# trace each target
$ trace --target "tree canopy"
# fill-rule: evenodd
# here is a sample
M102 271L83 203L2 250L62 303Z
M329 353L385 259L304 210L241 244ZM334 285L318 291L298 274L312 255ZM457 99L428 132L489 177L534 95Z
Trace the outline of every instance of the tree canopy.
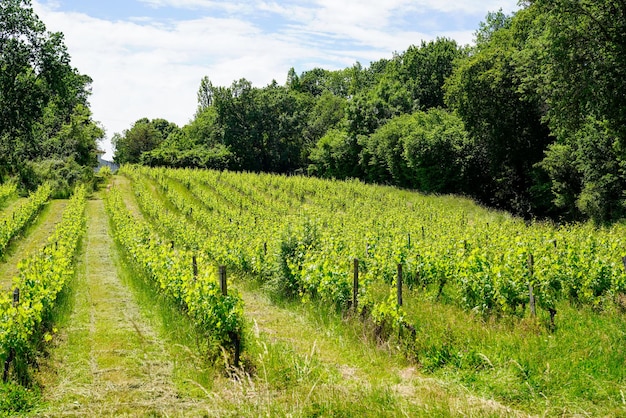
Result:
M62 161L61 165L92 166L96 164L97 141L104 136L104 131L92 120L87 99L90 93L91 78L81 74L70 65L70 57L64 44L63 34L58 32L52 33L47 31L44 24L33 11L30 0L3 0L0 5L0 180L8 176L21 176L25 184L38 182L37 178L31 178L38 164L51 165L43 161Z
M259 89L243 78L226 87L214 86L207 76L201 80L198 95L198 110L190 123L143 148L139 138L131 161L152 165L191 166L288 173L301 172L327 177L363 179L436 193L463 193L485 203L527 217L551 217L557 219L593 218L601 223L625 216L626 158L626 79L626 5L620 0L527 0L515 14L490 13L476 31L474 44L466 47L444 38L409 46L407 50L364 67L359 63L341 70L311 69L299 74L291 67L282 86L275 82ZM117 153L124 156L126 145L121 141Z

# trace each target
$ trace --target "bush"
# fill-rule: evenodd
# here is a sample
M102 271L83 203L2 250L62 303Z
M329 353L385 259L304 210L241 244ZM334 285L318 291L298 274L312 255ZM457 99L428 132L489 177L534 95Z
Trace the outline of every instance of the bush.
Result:
M72 195L74 188L77 184L85 184L88 190L93 190L96 180L94 170L90 167L81 166L71 157L67 159L51 159L27 162L20 173L20 179L25 188L29 190L33 190L46 181L50 182L53 188L53 198L67 199Z

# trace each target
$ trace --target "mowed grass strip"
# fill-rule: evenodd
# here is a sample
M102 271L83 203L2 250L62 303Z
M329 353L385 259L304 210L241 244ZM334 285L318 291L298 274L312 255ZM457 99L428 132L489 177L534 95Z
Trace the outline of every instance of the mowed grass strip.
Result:
M78 276L73 287L74 293L73 311L66 327L60 331L58 343L51 356L49 370L41 376L45 388L44 396L47 407L36 414L39 416L193 416L194 404L180 400L172 383L172 363L165 344L141 315L140 309L128 288L122 283L116 270L115 249L109 230L108 220L101 200L93 200L87 204L87 235Z

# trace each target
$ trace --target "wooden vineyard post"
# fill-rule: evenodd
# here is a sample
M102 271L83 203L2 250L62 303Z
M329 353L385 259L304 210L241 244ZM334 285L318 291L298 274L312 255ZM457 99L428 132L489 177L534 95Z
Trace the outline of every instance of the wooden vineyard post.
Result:
M264 242L263 246L264 254L265 255L267 255L267 242Z
M219 278L221 291L223 296L227 296L227 283L226 272L226 268L224 265L220 265L219 268Z
M402 306L403 303L402 298L402 264L398 264L397 269L397 300L398 306Z
M529 288L529 303L532 317L536 317L536 313L535 300L533 292L532 280L534 273L533 268L534 270L534 258L532 254L528 254L528 266L530 274L530 278L528 286Z
M626 270L626 256L623 256L622 258L622 262Z
M7 383L8 381L9 371L11 362L13 362L15 355L15 351L12 347L9 351L9 355L4 364L3 379L3 383Z
M198 275L198 271L197 260L196 255L193 255L192 258L192 264L194 281L197 280Z
M357 312L358 304L358 299L359 273L359 269L358 265L359 261L356 257L353 261L353 306L354 312Z
M10 365L13 361L15 357L15 352L14 348L9 349L9 354L4 364L3 377L3 383L7 383L9 374ZM15 288L13 292L13 304L16 308L19 304L20 297L20 293L19 288Z
M238 333L233 331L229 331L229 337L232 342L234 347L234 352L233 365L236 369L239 367L241 346L241 339ZM227 287L227 282L226 267L223 265L219 265L219 278L221 291L223 296L228 296Z

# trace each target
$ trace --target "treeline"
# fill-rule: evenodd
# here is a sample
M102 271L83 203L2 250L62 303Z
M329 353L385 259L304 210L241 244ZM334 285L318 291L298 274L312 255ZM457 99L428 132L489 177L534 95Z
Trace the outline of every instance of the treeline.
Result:
M89 182L93 180L93 168L97 163L97 141L104 137L104 131L93 121L88 101L91 79L81 74L69 64L71 60L64 44L63 34L47 32L44 24L33 11L30 0L1 0L0 9L0 183L10 178L17 178L19 183L27 189L33 189L45 181L52 181L57 195L68 196L76 181Z
M275 82L263 88L255 88L244 78L227 87L214 87L207 76L200 83L197 112L189 124L181 128L162 119L137 121L130 129L114 136L117 163L140 163L152 166L194 167L286 173L300 172L323 177L356 178L434 193L457 193L471 196L484 203L527 217L549 217L568 220L590 218L602 222L621 218L625 215L626 165L626 17L626 5L623 1L559 0L527 1L516 14L490 13L475 33L475 44L468 48L446 38L424 43L363 67L359 64L335 72L318 68L298 74L291 68L284 86Z

